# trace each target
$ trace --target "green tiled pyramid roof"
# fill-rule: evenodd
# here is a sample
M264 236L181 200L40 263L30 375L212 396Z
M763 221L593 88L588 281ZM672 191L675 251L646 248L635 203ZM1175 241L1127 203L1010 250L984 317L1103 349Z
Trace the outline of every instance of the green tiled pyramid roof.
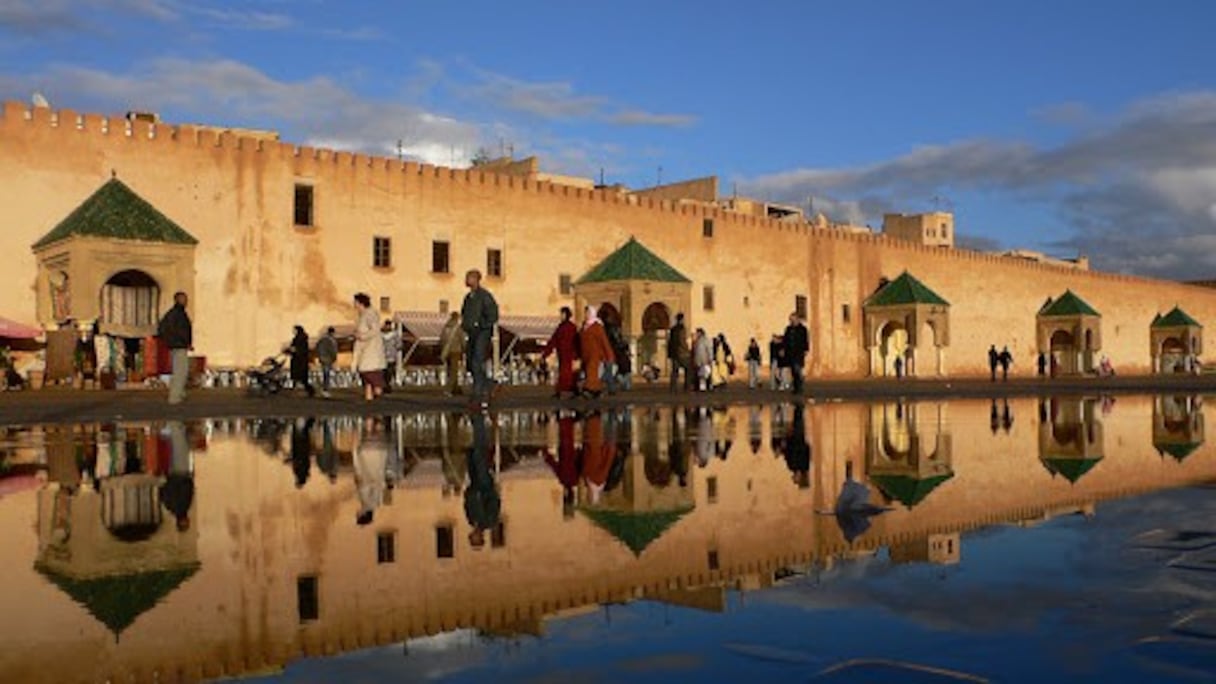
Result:
M1101 316L1098 312L1070 290L1066 290L1064 294L1041 309L1039 313L1040 316L1069 316L1082 315Z
M1093 468L1101 459L1101 457L1085 459L1061 458L1042 459L1043 464L1052 475L1060 475L1075 484L1079 479Z
M911 508L921 502L935 489L941 484L953 477L953 472L945 474L919 479L904 475L872 475L870 479L888 498L898 501L906 506Z
M1159 452L1163 455L1167 453L1181 463L1185 459L1202 445L1201 441L1181 444L1176 443L1170 444L1161 444L1156 447Z
M117 635L133 624L138 617L155 606L198 570L199 564L194 564L173 569L85 579L69 578L42 566L35 566L38 571Z
M199 241L134 192L120 180L114 178L108 181L49 232L32 246L36 249L76 235L129 240L195 245Z
M639 558L642 552L692 509L688 507L667 511L643 512L623 512L610 510L586 508L580 509L591 521L611 534L628 547Z
M866 301L864 305L873 306L883 306L913 304L927 304L949 306L948 302L905 270L901 275L881 288Z
M588 283L627 280L644 280L664 282L691 283L689 279L640 243L634 237L577 280L579 284Z
M1158 328L1187 327L1187 326L1202 327L1198 322L1187 314L1180 307L1176 306L1164 316L1158 315L1154 320L1151 327Z

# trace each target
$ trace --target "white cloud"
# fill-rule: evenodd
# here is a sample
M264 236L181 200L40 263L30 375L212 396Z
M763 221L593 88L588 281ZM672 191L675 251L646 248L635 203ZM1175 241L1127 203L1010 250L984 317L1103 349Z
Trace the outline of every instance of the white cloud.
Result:
M854 200L865 216L878 221L882 208L906 206L951 188L994 193L1020 201L1043 205L1074 229L1074 233L1056 242L1057 247L1091 255L1099 267L1173 278L1200 278L1216 272L1216 265L1207 253L1196 250L1216 229L1216 92L1173 93L1134 103L1105 126L1089 130L1060 145L1044 147L1011 140L970 140L917 148L901 156L862 167L842 169L796 169L742 181L741 186L750 194L799 203L814 195L817 206Z
M447 164L466 160L482 139L481 127L401 103L365 98L325 76L295 81L278 80L247 64L230 60L198 62L161 58L131 73L121 74L63 65L28 77L0 77L0 92L23 93L40 88L55 103L79 109L98 109L103 111L150 110L200 123L253 127L284 126L292 137L316 144L324 142L339 148L395 155L398 139L409 156L426 162Z

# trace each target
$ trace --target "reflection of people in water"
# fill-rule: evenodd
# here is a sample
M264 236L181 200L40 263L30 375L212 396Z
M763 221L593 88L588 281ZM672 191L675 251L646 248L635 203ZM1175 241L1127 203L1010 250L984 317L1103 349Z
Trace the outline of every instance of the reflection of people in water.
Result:
M705 468L714 454L712 418L708 409L699 407L696 411L697 418L696 435L696 454L699 467Z
M159 492L161 505L175 517L177 529L184 532L190 528L189 514L194 495L193 467L185 427L180 421L170 421L167 426L170 438L171 454L168 472Z
M605 441L603 419L599 412L594 412L586 420L583 427L582 471L583 477L590 493L590 503L594 504L598 503L607 484L615 453L615 445Z
M1008 400L1004 398L1001 419L1001 427L1005 433L1010 433L1011 431L1014 420Z
M997 434L1000 428L1000 415L999 413L996 399L991 399L990 416L990 429L994 436Z
M361 506L355 521L359 525L366 525L372 522L375 511L384 501L389 444L386 432L377 419L370 417L363 419L362 428L358 433L354 456L355 481Z
M493 529L499 524L501 509L501 501L490 465L489 442L487 431L487 416L483 413L477 412L470 415L472 425L473 443L468 452L468 465L469 485L464 494L464 506L467 519L472 529L468 536L470 544L474 549L482 549L485 544L485 531Z
M784 456L786 464L791 472L793 482L800 488L809 488L810 484L809 475L811 460L811 448L806 438L804 407L800 405L796 405L793 410L793 418L787 438Z
M753 406L749 408L748 426L749 440L749 445L753 454L757 454L762 445L761 407L757 406Z
M333 419L326 419L321 420L322 432L322 442L321 449L316 458L318 469L326 475L332 484L337 481L338 469L338 457L335 442L333 424Z
M443 459L442 467L444 478L442 494L445 498L454 495L460 496L464 491L466 475L468 467L466 452L464 448L457 444L458 432L458 426L462 415L458 413L449 413L445 418L444 442L442 451Z
M575 418L571 415L563 413L558 416L558 441L556 457L547 447L543 454L546 462L554 472L563 488L563 518L568 519L573 517L577 498L576 491L581 465L574 441Z
M679 409L673 409L671 416L671 437L668 452L671 471L675 474L680 487L686 487L688 483L688 459L686 425L683 419L687 415Z
M291 459L292 467L295 477L295 484L297 488L302 488L308 480L310 474L312 454L312 447L311 436L314 419L297 418L292 424L291 437Z

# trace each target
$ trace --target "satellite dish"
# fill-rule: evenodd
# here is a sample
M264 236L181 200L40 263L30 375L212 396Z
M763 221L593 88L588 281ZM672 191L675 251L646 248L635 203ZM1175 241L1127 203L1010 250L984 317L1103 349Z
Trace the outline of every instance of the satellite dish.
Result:
M32 94L31 99L32 103L35 108L50 108L50 104L46 97L41 93L36 91Z

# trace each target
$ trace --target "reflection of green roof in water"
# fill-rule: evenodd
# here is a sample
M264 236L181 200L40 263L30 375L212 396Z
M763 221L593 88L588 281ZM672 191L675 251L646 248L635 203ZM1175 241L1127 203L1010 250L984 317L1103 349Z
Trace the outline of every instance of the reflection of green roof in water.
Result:
M141 615L155 606L195 573L199 567L198 562L190 565L164 570L98 577L89 579L77 579L64 576L40 564L34 567L45 577L75 601L85 607L96 619L104 624L117 636L134 622Z
M673 510L648 512L624 512L611 510L587 508L580 509L591 521L611 534L628 547L636 556L640 557L644 549L660 537L672 526L694 508L690 506Z
M889 498L899 502L910 508L921 502L938 486L953 477L953 472L941 475L933 476L923 479L919 479L904 475L872 475L869 480Z
M1167 453L1180 462L1186 458L1202 445L1202 442L1193 442L1189 443L1179 443L1159 444L1155 445L1158 451L1162 453L1163 455Z
M1093 468L1102 459L1100 457L1088 459L1058 458L1042 459L1042 463L1052 475L1060 475L1075 484L1079 479Z

